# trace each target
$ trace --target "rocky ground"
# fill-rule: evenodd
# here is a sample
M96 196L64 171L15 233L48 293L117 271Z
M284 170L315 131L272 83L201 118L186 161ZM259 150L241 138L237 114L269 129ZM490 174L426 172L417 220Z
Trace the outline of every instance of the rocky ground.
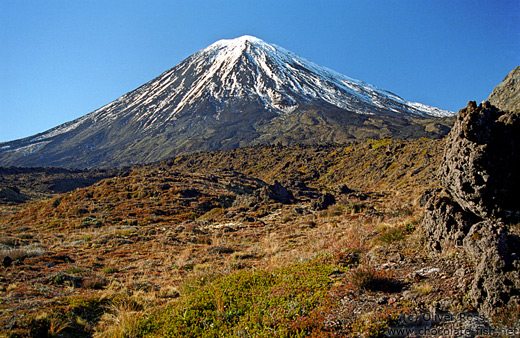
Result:
M18 205L4 205L0 226L2 268L0 272L0 330L4 336L62 337L205 336L325 337L398 335L388 330L393 327L411 330L400 336L418 335L421 328L441 330L467 329L469 336L477 336L477 327L489 328L490 319L477 314L478 305L469 298L476 267L462 247L452 246L436 254L427 249L431 243L422 226L424 211L432 192L440 187L436 172L442 159L444 141L423 139L414 141L385 140L360 142L345 146L258 147L183 156L154 164L133 167L130 171L69 192L30 200ZM509 326L518 324L511 312L502 311L493 320Z
M125 172L125 169L101 170L83 170L52 168L32 168L0 167L0 202L4 205L11 205L24 202L32 198L41 198L48 197L54 194L68 192L78 188L90 186L95 183L106 178L117 176Z

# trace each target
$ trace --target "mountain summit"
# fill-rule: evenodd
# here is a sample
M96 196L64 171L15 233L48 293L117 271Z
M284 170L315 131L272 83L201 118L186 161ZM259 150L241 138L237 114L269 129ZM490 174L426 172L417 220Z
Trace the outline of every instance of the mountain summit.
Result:
M194 54L153 80L99 109L82 117L31 137L0 144L0 165L79 167L107 167L154 161L181 153L207 150L228 149L244 146L277 142L285 144L329 142L343 142L355 139L389 137L409 138L418 137L441 137L449 130L439 118L453 115L453 113L418 103L409 102L394 94L313 63L283 48L251 36L243 36L232 40L221 40Z
M247 35L231 40L220 40L201 51L190 58L187 67L195 76L193 81L185 83L186 91L176 97L183 97L176 105L173 114L188 110L202 100L209 100L214 103L217 114L230 104L246 101L260 101L266 110L288 113L309 102L325 102L344 109L365 114L390 114L394 113L424 116L450 116L450 112L420 104L406 101L396 95L313 63L279 46L267 43L257 38ZM184 66L184 61L180 66Z

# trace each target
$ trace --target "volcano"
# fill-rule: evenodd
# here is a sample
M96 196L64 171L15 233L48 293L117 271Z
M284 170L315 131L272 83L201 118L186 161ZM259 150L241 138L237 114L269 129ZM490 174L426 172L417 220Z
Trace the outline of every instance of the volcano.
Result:
M342 143L357 139L378 138L397 138L442 137L450 130L445 118L454 115L448 111L418 103L408 101L392 93L318 65L283 48L251 36L243 36L232 40L221 40L190 56L172 69L112 102L82 117L31 137L0 144L0 166L50 166L76 168L103 168L150 162L185 153L233 148L263 144L279 143L284 144Z

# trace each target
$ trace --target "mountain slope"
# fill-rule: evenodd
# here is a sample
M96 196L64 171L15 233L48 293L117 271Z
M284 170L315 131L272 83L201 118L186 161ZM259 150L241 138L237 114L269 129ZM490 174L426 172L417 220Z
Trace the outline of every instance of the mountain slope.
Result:
M498 108L505 111L520 111L520 66L517 66L514 70L509 73L499 85L495 87L488 99L488 101Z
M221 40L194 54L160 76L92 113L32 137L0 144L0 165L78 167L108 167L160 160L177 154L198 151L235 148L248 145L278 142L285 144L334 142L340 143L355 139L389 137L410 138L427 136L440 137L447 133L450 123L438 118L453 115L449 112L405 100L391 93L317 65L283 48L250 36L246 36L231 40Z

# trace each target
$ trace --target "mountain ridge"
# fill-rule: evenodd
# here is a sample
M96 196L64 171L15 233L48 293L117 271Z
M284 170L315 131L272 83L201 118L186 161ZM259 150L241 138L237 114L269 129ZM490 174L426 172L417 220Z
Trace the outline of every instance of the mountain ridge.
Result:
M451 121L435 121L431 115L448 116L450 112L407 101L391 93L317 65L281 47L266 43L257 38L245 36L236 39L219 41L192 55L154 79L108 104L84 116L31 137L0 144L0 165L33 166L51 166L81 168L111 167L151 162L184 153L209 150L228 149L249 145L280 142L284 144L333 142L342 143L356 139L391 137L404 138L430 137L437 138L446 135Z

